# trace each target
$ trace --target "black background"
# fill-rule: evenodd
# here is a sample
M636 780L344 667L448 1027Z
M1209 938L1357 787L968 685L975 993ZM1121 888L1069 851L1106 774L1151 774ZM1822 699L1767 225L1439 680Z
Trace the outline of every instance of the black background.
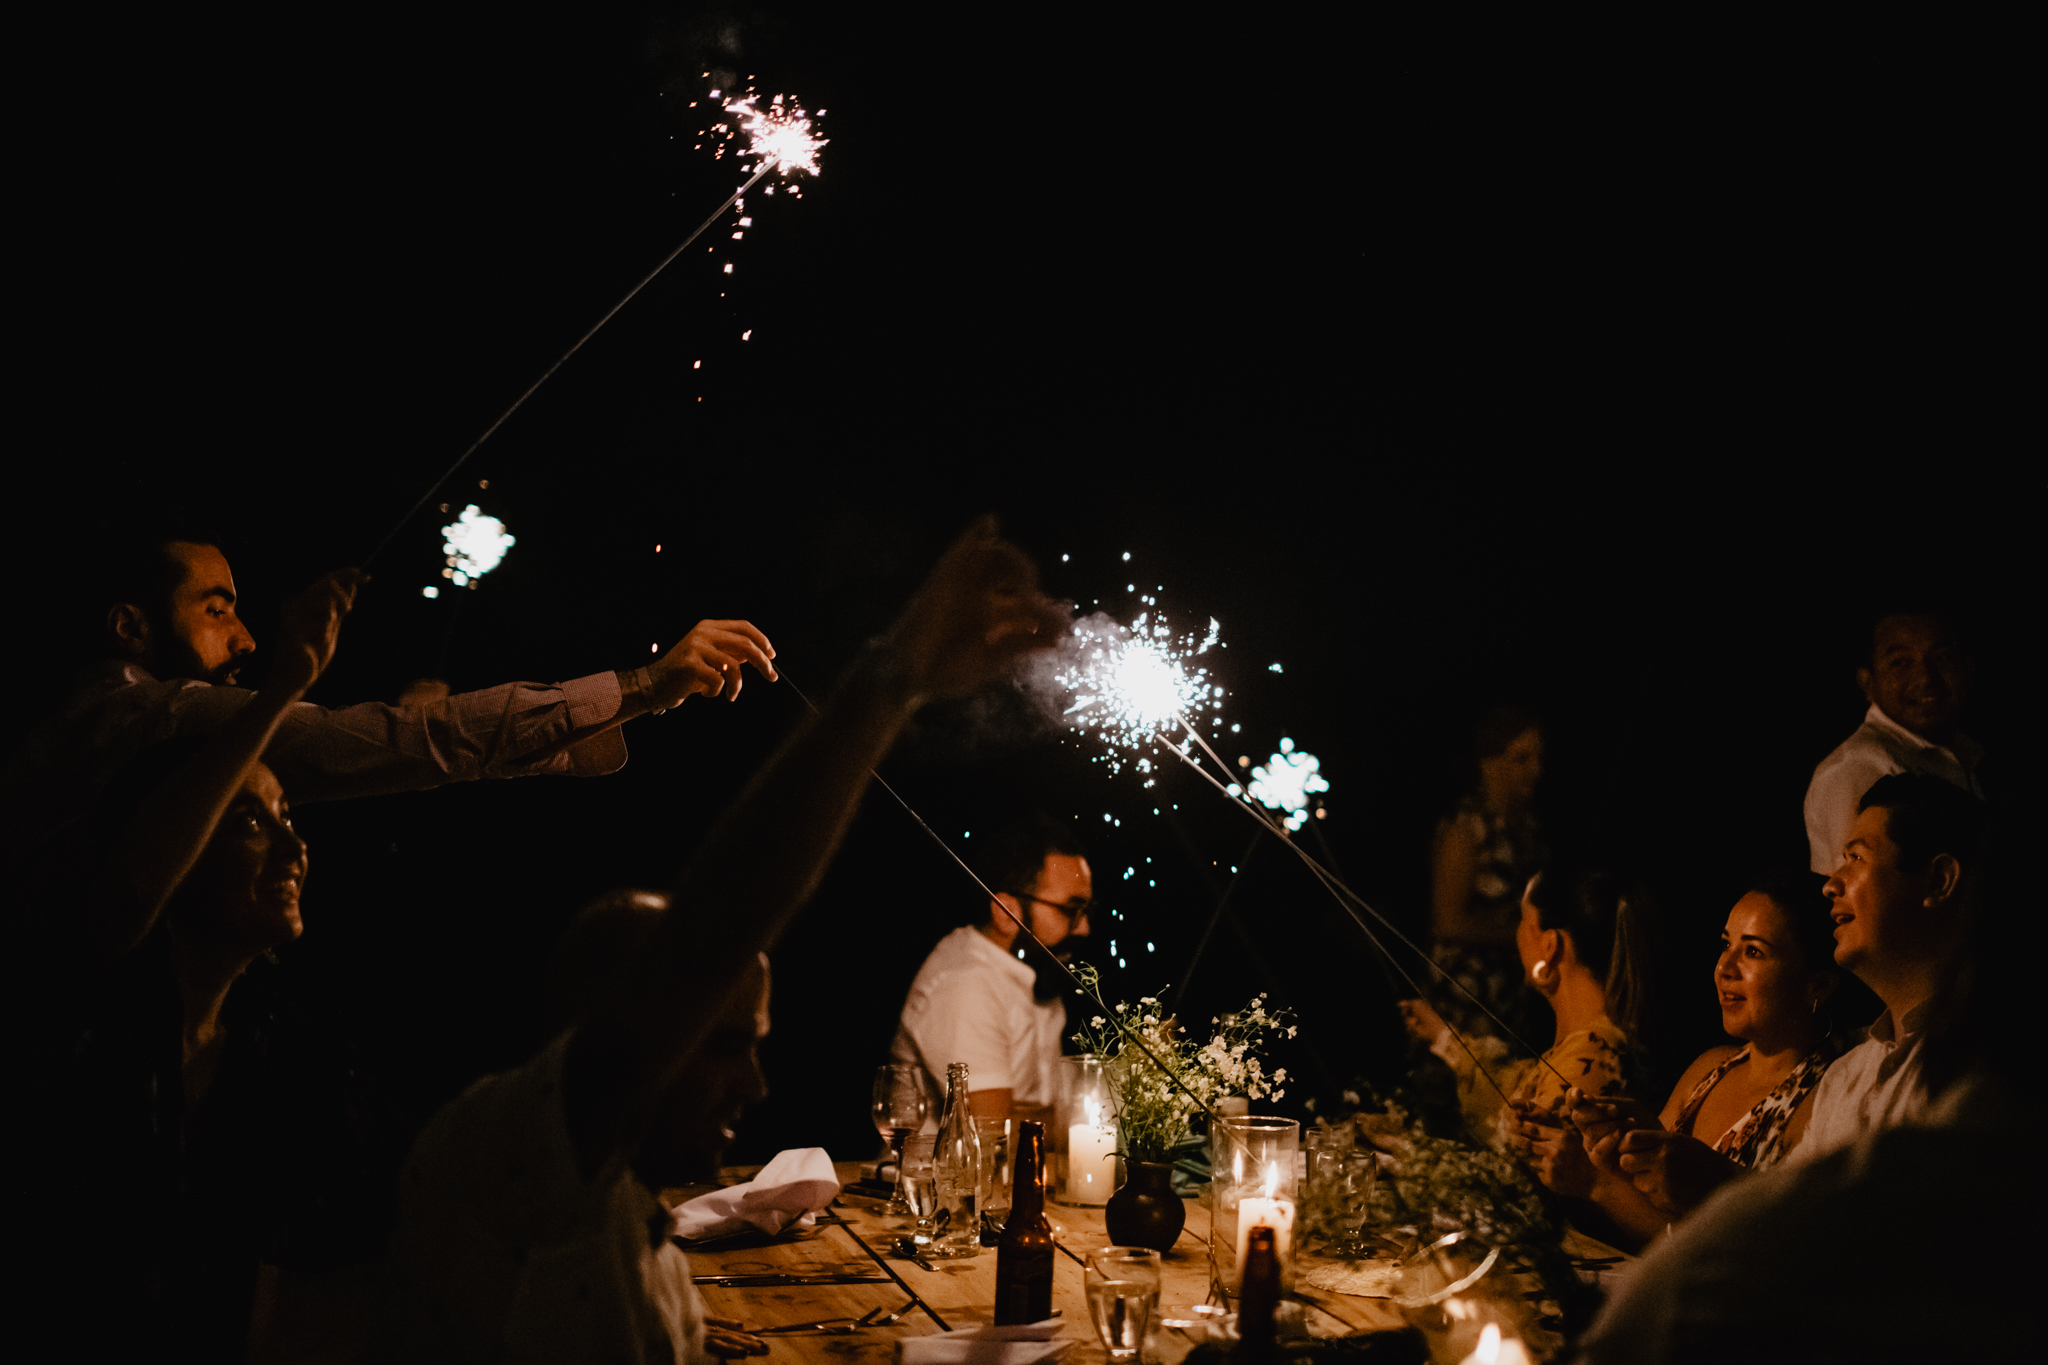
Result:
M2012 800L2043 753L2032 640L2042 617L2034 316L2014 43L1963 18L1401 14L1358 6L1225 8L362 4L218 12L96 10L22 33L33 74L17 132L13 514L23 554L15 671L32 684L52 677L60 589L107 512L177 501L219 525L260 642L285 592L367 551L458 452L737 182L733 165L695 150L709 70L825 108L823 172L798 199L755 197L744 242L714 229L577 357L437 497L503 516L520 542L477 592L420 597L441 561L431 508L392 542L316 700L386 699L425 673L468 687L636 665L703 616L747 616L768 631L792 680L817 697L972 514L994 510L1060 595L1128 617L1153 589L1181 624L1222 623L1232 752L1263 758L1283 733L1320 757L1333 788L1318 832L1356 886L1419 931L1430 828L1462 788L1469 723L1490 702L1525 700L1550 726L1542 812L1557 839L1589 839L1656 886L1667 943L1665 1068L1712 1039L1706 957L1734 885L1758 861L1800 856L1803 782L1861 715L1852 675L1874 610L1902 596L1946 596L1974 626L1987 786ZM615 778L485 784L299 812L314 857L305 936L286 965L418 1113L539 1044L539 967L579 902L618 883L662 884L802 709L789 688L750 683L744 698L633 724L631 765ZM1242 861L1251 825L1184 771L1149 789L987 703L927 714L885 772L970 859L974 833L1028 803L1080 821L1123 961L1109 989L1130 998L1183 978L1220 869ZM873 792L824 889L779 949L770 1098L748 1118L736 1159L801 1143L865 1155L864 1091L917 962L978 896L898 808ZM1269 845L1254 858L1187 1004L1200 1017L1263 989L1304 1017L1285 1108L1390 1065L1390 992L1357 930Z

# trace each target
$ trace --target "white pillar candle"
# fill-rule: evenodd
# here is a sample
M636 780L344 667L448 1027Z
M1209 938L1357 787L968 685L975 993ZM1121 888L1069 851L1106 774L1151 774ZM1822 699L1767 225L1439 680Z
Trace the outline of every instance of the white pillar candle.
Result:
M1070 1126L1067 1174L1064 1198L1068 1203L1098 1205L1105 1204L1114 1191L1114 1177L1116 1150L1116 1134L1114 1128L1101 1128L1089 1122Z
M1247 1195L1240 1199L1238 1210L1238 1225L1235 1243L1237 1278L1241 1285L1250 1229L1256 1226L1266 1226L1274 1229L1274 1249L1280 1268L1283 1289L1292 1285L1291 1241L1296 1212L1295 1202L1284 1198Z

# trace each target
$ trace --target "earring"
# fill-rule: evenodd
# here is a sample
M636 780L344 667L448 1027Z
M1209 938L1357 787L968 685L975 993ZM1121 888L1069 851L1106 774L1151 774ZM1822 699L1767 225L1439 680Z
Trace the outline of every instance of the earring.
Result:
M1539 988L1548 986L1554 978L1555 973L1551 970L1549 960L1544 958L1531 968L1531 979Z

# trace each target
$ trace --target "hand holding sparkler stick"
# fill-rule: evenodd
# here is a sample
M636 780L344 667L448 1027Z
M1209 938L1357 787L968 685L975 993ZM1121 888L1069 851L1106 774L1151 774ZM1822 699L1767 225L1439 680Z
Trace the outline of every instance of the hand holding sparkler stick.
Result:
M645 699L650 710L667 710L696 695L736 700L743 687L743 666L750 665L771 682L778 679L773 663L776 651L763 632L745 620L700 620L684 639L645 672Z
M340 622L352 608L356 595L370 577L360 569L344 568L327 573L285 603L277 654L266 682L266 690L302 694L328 668L337 649Z

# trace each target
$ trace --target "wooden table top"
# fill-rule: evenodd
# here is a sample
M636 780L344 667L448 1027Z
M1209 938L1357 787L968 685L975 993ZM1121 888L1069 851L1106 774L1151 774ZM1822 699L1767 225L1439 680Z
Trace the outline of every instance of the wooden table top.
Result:
M996 1255L992 1248L970 1259L935 1262L934 1271L889 1254L893 1241L910 1229L909 1219L882 1216L880 1202L849 1191L840 1195L831 1212L839 1221L773 1239L750 1236L687 1250L694 1275L841 1273L887 1275L890 1282L751 1288L700 1286L710 1316L737 1319L751 1329L898 1309L915 1298L919 1306L894 1325L846 1335L769 1336L771 1365L794 1361L893 1362L900 1338L992 1323ZM1208 1298L1210 1213L1201 1201L1188 1200L1186 1228L1164 1262L1160 1317L1184 1317L1187 1308ZM1309 1303L1308 1328L1316 1336L1336 1336L1401 1327L1402 1320L1388 1301L1301 1290L1297 1296ZM1056 1258L1053 1302L1062 1319L1061 1337L1075 1343L1066 1358L1070 1365L1095 1365L1108 1359L1089 1322L1081 1262L1062 1255ZM1059 1243L1080 1258L1109 1244L1100 1209L1070 1207L1048 1201L1047 1214ZM1156 1329L1143 1356L1148 1365L1175 1365L1195 1344L1186 1333ZM858 1163L837 1163L836 1172L844 1185L859 1179ZM665 1194L670 1203L704 1192L702 1187ZM726 1174L731 1181L750 1177L752 1168L735 1168Z

